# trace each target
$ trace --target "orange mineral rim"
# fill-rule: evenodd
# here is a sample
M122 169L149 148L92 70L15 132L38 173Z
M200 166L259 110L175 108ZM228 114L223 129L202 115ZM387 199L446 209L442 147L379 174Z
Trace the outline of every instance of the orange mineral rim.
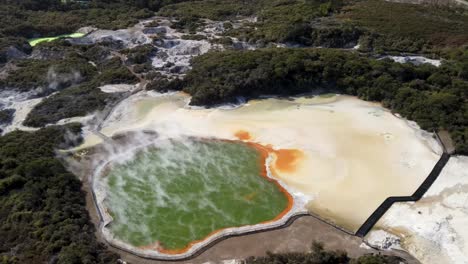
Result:
M270 182L274 183L280 191L284 194L288 201L286 208L273 219L257 223L264 225L275 222L281 219L292 210L294 203L293 196L275 179L268 176L268 171L266 162L270 154L275 154L277 160L276 160L275 164L278 170L291 171L297 160L302 154L301 150L289 149L274 150L270 145L266 146L253 142L248 141L253 138L248 131L240 130L235 133L235 136L240 140L233 140L221 139L221 141L236 142L242 142L255 149L260 153L260 157L259 161L261 164L261 168L260 175ZM154 250L164 254L173 255L179 255L187 252L196 244L204 242L214 235L224 230L243 227L244 226L238 226L236 227L228 227L215 230L202 239L191 241L186 247L179 249L166 249L160 242L156 242L150 245L138 247L141 249L148 250ZM271 174L275 174L273 168L270 168Z

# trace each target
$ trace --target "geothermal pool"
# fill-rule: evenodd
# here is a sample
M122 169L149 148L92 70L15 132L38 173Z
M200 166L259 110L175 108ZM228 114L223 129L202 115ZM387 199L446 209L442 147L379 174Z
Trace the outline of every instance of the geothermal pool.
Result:
M225 228L256 224L277 219L288 210L288 195L283 188L265 175L265 159L260 152L244 143L236 142L187 139L183 141L172 141L160 142L154 146L137 153L133 159L113 166L104 178L107 182L108 194L105 202L113 219L109 227L111 231L118 239L137 247L146 248L155 248L163 252L173 253L182 252L194 241L203 240L212 233Z
M413 124L394 115L377 103L366 102L350 96L317 96L282 99L272 98L253 100L238 106L226 105L208 109L187 106L191 97L183 93L161 94L144 91L128 98L115 108L107 120L103 123L101 133L110 137L122 133L133 131L157 131L157 140L182 141L189 138L231 142L225 147L234 148L232 142L243 142L250 147L249 151L239 149L239 155L235 159L249 160L242 156L254 149L268 157L267 168L271 175L293 198L292 212L311 212L352 232L356 231L360 226L387 197L411 195L424 180L440 157L441 148L431 134L423 131ZM274 218L284 209L278 191L272 184L269 198L252 206L252 217L228 222L230 226L248 225ZM158 220L148 225L148 230L136 230L133 234L123 226L119 228L116 213L116 222L110 223L111 233L133 245L140 246L155 243L163 236L157 233ZM180 231L184 238L168 247L176 248L191 241L202 238L212 230L226 227L218 224L208 228L204 227L195 232L186 230ZM200 162L204 159L192 154L193 159L198 159L198 181L204 181L207 186L216 184L216 179L199 171L214 170L218 166L213 163ZM251 181L263 181L262 177L254 177L254 163L241 162L232 168L232 177L240 171L253 171L245 176ZM87 134L81 148L91 147L102 142L101 138L93 134ZM241 200L236 202L246 205L246 197L261 198L251 193L256 188L244 187L250 191L240 193L232 192ZM144 223L155 217L146 209L141 209L140 216L131 221ZM164 201L177 208L179 201L183 208L192 208L185 199L179 200L166 197ZM264 202L270 203L269 213L258 209ZM159 151L175 154L180 151L173 148L163 149ZM110 211L117 210L124 201L118 204L109 204ZM159 177L154 177L152 187L159 188ZM125 189L121 189L122 195L117 199L122 199L128 195ZM103 196L113 197L110 183L110 194L104 190ZM126 204L143 199L137 196ZM193 174L174 170L173 174ZM128 164L138 164L139 158ZM235 189L242 190L242 186L236 185ZM178 161L171 165L177 168ZM198 199L207 199L202 194ZM189 165L184 161L182 167ZM139 144L143 140L134 140ZM135 175L131 177L148 177Z
M79 38L85 36L85 34L76 32L78 33L66 34L53 37L36 38L28 40L29 44L33 47L43 42L49 42L64 38Z

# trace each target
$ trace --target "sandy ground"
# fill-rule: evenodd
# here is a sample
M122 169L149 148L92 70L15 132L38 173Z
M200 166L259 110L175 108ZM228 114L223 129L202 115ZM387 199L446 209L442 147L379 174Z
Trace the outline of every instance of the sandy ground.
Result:
M436 181L420 201L413 203L402 203L394 204L378 223L377 227L387 232L377 236L372 235L377 231L371 232L367 238L371 244L377 244L394 234L401 239L401 246L417 258L423 263L447 263L468 264L468 210L468 156L452 156Z
M221 107L209 109L197 109L184 107L189 99L187 95L179 93L167 95L141 93L130 98L119 104L103 126L102 133L108 136L125 131L147 129L156 130L161 137L193 136L229 139L242 139L270 147L276 156L276 161L271 165L278 179L290 186L292 191L300 193L310 200L307 208L324 218L328 219L349 230L355 231L386 197L400 195L411 195L425 178L439 158L440 147L431 137L410 126L407 121L397 118L377 104L365 102L352 97L343 96L328 98L297 98L293 100L268 99L252 101L237 108ZM101 139L91 134L85 140L84 147L99 143Z

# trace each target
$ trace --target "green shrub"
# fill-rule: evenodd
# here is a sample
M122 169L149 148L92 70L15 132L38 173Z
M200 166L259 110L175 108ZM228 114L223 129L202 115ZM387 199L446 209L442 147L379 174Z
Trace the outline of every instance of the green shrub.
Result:
M377 0L367 0L363 1L357 1L353 4L344 8L342 18L349 20L353 23L362 27L368 28L372 32L377 33L373 38L373 47L379 51L391 51L410 52L429 51L434 48L448 47L456 47L468 44L468 13L461 9L430 5L426 5L403 3L399 3Z
M42 87L46 88L50 86L54 86L51 91L64 88L74 84L90 80L97 74L96 70L86 59L73 55L61 60L33 60L31 59L19 61L16 65L18 69L10 73L6 79L0 84L6 87L15 88L23 91L27 91L38 87Z
M36 127L41 127L58 121L62 119L78 116L84 116L95 111L103 110L107 104L109 104L118 98L118 94L107 94L98 89L98 84L90 83L65 89L60 92L49 97L34 107L32 111L27 116L23 124L27 126Z
M107 251L104 245L97 242L94 234L95 230L91 222L85 206L85 195L81 189L81 182L76 176L68 172L57 157L55 150L62 147L70 146L70 142L65 135L77 133L81 130L79 125L74 124L66 127L49 127L33 132L16 131L0 137L0 238L0 262L5 263L53 263L59 259L59 263L95 263L99 264L116 263L118 256ZM14 257L11 253L11 248L15 248Z

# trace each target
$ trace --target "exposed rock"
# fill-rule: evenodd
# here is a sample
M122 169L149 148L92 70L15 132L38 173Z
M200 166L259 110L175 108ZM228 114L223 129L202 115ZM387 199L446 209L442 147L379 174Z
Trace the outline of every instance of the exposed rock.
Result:
M142 32L142 27L138 25L132 28L117 30L95 30L91 32L86 36L81 38L72 39L68 40L71 44L78 45L89 45L97 43L117 49L126 48L131 48L140 45L152 43L150 38Z
M379 221L379 226L388 232L379 240L369 239L370 244L377 245L383 241L388 241L387 237L395 237L394 233L401 238L403 247L423 263L431 264L436 263L453 263L466 264L468 259L468 232L466 226L468 222L468 156L452 156L438 178L420 201L394 204Z
M90 40L95 43L109 42L113 42L122 43L123 47L130 48L139 45L147 44L151 43L151 39L146 35L142 31L135 28L129 28L131 29L115 30L117 31L107 30L98 30L93 32L84 38L90 39Z
M11 109L15 111L12 120L5 124L1 128L4 133L12 131L16 129L27 130L32 130L32 128L29 128L22 125L22 123L25 119L27 115L32 109L32 108L43 100L43 98L30 99L35 97L37 91L25 92L22 93L10 90L4 90L0 92L0 106L6 109Z
M161 50L159 51L158 51L155 57L156 58L164 61L168 59L169 58L169 54L168 56L167 52Z
M10 72L12 72L18 69L18 68L14 63L10 62L8 63L7 63L2 67L0 69L0 80L3 80L7 78ZM0 105L1 107L1 102Z
M378 230L370 233L368 237L367 236L367 241L370 243L374 246L384 250L395 249L401 249L400 245L401 241L400 238L387 232L383 230Z
M76 38L69 38L65 40L72 45L93 45L94 43L93 41L85 36L86 37Z
M157 26L159 27L148 27L143 29L143 33L146 34L166 34L167 32L167 28L162 26Z
M14 46L10 46L0 51L0 53L2 53L1 57L4 57L6 61L8 61L14 59L22 59L28 56L27 55L27 54L16 47Z
M126 92L133 91L136 87L135 85L125 84L108 84L110 85L105 85L98 88L103 92L107 93L111 93Z
M48 47L44 47L38 46L40 47L35 48L32 53L30 57L31 59L44 60L55 60L62 59L65 57L66 53L65 51L56 49L52 49Z
M382 58L389 58L394 61L400 63L411 63L415 65L419 65L427 63L435 66L438 67L441 65L441 60L431 59L421 56L386 56Z
M77 33L88 34L97 30L98 30L97 28L88 26L89 27L83 27L79 29L76 31Z
M174 66L169 69L170 73L181 74L183 74L187 72L190 68L190 67L182 65L178 65Z
M232 44L232 48L236 49L237 50L245 50L250 49L251 45L247 44L246 42L238 41L234 41Z
M158 68L177 66L180 66L176 69L172 69L169 73L178 73L178 71L183 70L182 73L189 69L190 65L190 61L193 56L197 56L202 54L208 52L212 46L208 41L204 40L199 41L195 40L183 40L181 39L176 42L172 41L168 42L172 44L165 47L167 48L161 48L161 49L153 60L153 67Z
M111 36L105 36L103 37L92 41L93 45L95 43L108 47L112 49L123 49L125 46L124 42L122 40L116 39Z
M179 40L175 40L169 39L168 40L164 39L160 39L156 41L155 40L154 44L159 47L163 48L168 49L172 48L180 44L180 42Z
M215 22L210 20L206 20L204 21L206 25L203 29L203 32L215 35L222 35L225 31L224 22Z

